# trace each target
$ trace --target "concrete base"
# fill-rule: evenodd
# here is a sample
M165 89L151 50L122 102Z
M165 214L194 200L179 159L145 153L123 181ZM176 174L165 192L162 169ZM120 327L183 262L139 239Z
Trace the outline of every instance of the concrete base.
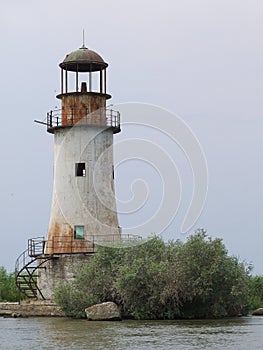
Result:
M14 302L0 302L0 316L11 317L35 317L40 316L57 317L61 317L66 315L61 311L59 307L49 300L42 301L36 300L27 300L20 303Z
M92 255L86 254L61 254L48 261L41 266L44 267L38 270L38 286L42 293L45 299L53 300L53 295L56 288L60 285L64 284L73 280L81 264L88 261Z

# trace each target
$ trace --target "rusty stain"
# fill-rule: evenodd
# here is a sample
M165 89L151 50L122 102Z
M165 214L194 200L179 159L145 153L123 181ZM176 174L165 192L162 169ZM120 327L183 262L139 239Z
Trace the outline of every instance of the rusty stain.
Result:
M108 65L102 58L100 55L84 46L81 47L81 48L66 55L65 59L63 61L59 66L63 69L68 71L79 72L88 72L97 71L105 69Z
M97 94L83 93L85 94L77 94L73 93L62 96L62 102L63 106L62 111L62 126L71 126L74 124L79 124L102 125L106 125L106 115L104 107L105 105L105 98Z
M74 239L74 229L68 224L64 224L54 223L49 230L47 240L45 246L45 254L65 254L94 252L93 243L88 241L84 239ZM65 231L65 225L68 228Z

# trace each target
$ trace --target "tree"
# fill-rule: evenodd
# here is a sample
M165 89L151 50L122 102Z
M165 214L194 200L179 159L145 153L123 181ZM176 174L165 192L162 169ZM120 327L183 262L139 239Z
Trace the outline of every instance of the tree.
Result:
M9 273L9 275L4 267L0 267L0 301L6 301L10 302L17 301L18 299L18 292L15 281L15 273Z
M218 238L214 239L207 237L205 230L198 230L195 235L191 236L186 243L182 245L176 257L175 266L177 273L177 277L181 284L179 297L182 303L181 310L181 316L186 317L218 317L236 315L241 312L248 302L248 288L250 267L239 261L236 257L228 256L227 251L221 239Z
M250 278L249 289L249 305L252 310L263 307L263 276L253 276Z

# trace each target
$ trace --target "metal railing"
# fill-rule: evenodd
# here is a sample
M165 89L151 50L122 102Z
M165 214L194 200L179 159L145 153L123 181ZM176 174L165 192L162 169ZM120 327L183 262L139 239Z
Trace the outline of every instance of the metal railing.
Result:
M29 239L28 242L28 248L21 253L16 260L15 267L15 271L18 272L32 260L32 258L36 257L44 253L44 248L45 242L44 237L36 237L38 238Z
M142 237L137 235L129 234L106 234L102 235L98 235L94 235L86 236L85 239L78 239L71 236L53 236L51 240L46 240L42 237L32 238L28 240L28 248L20 254L16 261L15 268L16 271L19 271L26 265L34 258L46 255L59 254L89 253L95 253L98 245L104 245L130 245L134 245L141 241Z
M103 235L91 235L84 238L86 239L76 239L70 236L55 236L50 240L46 240L42 237L32 238L28 240L28 248L20 254L16 261L15 266L15 270L19 271L32 260L32 258L38 257L43 255L54 254L61 254L84 253L94 253L96 250L96 246L103 245L109 245L117 243L122 244L128 243L132 244L136 244L142 240L141 236L130 234L107 234Z
M32 238L28 240L28 254L30 257L34 257L39 255L44 254L45 244L45 242L44 237L38 237L36 238Z
M98 246L103 245L111 246L132 245L138 243L138 240L142 240L142 237L130 234L106 234L104 235L93 235L85 236L85 238L75 238L72 236L53 236L52 239L45 241L45 247L44 254L64 254L87 253L95 253Z
M45 241L45 247L44 254L65 254L86 253L94 253L95 251L95 246L93 242L85 239L76 239L72 236L53 236L52 239L49 239Z
M142 237L137 235L131 234L99 234L95 235L87 235L86 238L87 240L92 241L94 245L98 244L98 245L102 243L117 242L123 243L128 242L134 242L141 241L142 239Z
M63 126L83 125L104 127L105 128L113 128L115 132L120 130L120 112L109 109L101 108L92 113L88 113L87 109L83 108L71 108L67 109L59 109L53 110L47 113L46 125L48 131L52 131L52 129Z

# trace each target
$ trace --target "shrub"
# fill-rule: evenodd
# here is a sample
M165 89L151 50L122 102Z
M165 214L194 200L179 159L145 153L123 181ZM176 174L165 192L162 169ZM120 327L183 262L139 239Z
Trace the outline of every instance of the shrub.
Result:
M85 307L89 306L92 301L100 302L111 301L116 302L121 308L123 315L139 319L201 318L230 316L239 314L248 303L249 291L249 278L250 268L236 258L228 255L227 251L221 239L208 237L204 230L198 230L195 235L190 236L185 244L179 240L166 243L160 238L156 236L143 244L128 249L101 247L92 259L81 267L73 283L65 287L60 287L56 293L56 301L71 316L81 316Z
M18 301L18 292L15 281L15 273L7 273L6 269L4 267L0 267L0 301L2 301L13 302Z
M263 307L263 276L254 276L252 277L251 277L249 285L249 306L251 310L255 310L255 309Z
M64 312L66 316L71 317L77 318L81 318L85 317L85 308L86 308L96 303L98 300L92 296L83 293L75 288L70 284L66 284L59 286L56 290L54 294L54 298L56 303L61 306L62 311Z

